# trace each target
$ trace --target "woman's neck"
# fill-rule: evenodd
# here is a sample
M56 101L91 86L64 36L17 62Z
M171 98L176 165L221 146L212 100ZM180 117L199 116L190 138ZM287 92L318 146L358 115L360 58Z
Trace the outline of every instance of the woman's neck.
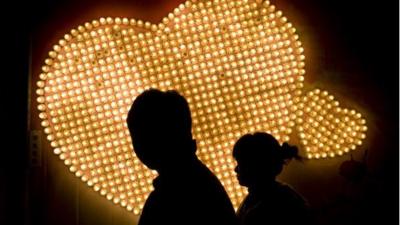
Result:
M274 179L270 179L268 180L264 180L261 182L256 183L250 186L249 186L248 190L250 194L254 194L261 193L265 192L266 190L270 190L280 184L279 183L279 182Z

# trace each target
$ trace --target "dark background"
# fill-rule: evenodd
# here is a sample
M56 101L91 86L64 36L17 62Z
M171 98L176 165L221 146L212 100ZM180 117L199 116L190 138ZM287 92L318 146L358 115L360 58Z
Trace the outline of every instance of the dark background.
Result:
M271 1L274 5L290 7L296 11L303 22L314 32L313 39L324 54L314 55L310 58L321 57L314 69L308 69L306 73L322 74L309 79L321 82L328 81L340 87L335 95L343 96L351 95L351 99L363 107L373 116L376 127L371 151L367 163L368 168L378 177L379 191L371 191L363 200L364 205L360 212L363 216L359 216L350 224L398 224L399 176L398 172L399 152L399 88L398 54L399 46L398 1L349 1L293 0L291 1ZM42 0L27 2L16 0L8 3L1 2L2 19L1 26L3 70L1 74L2 124L6 125L2 131L2 140L0 162L0 224L24 224L27 209L25 181L28 170L27 156L28 152L27 126L28 106L28 76L30 69L29 56L43 58L32 53L48 46L30 44L38 43L37 39L51 35L58 35L47 31L46 28L54 27L65 18L72 18L74 13L83 12L94 4L114 4L119 1ZM143 9L158 9L159 12L168 11L178 5L178 1L146 0L130 1ZM146 14L144 10L143 18L157 23L157 18ZM334 71L343 72L343 75L332 76L324 71ZM313 65L307 62L308 67ZM35 60L43 61L44 58ZM345 217L338 220L349 218Z

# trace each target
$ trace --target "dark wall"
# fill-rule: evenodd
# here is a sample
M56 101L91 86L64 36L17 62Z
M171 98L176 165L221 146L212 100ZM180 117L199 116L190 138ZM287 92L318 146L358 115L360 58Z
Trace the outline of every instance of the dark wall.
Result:
M24 21L27 17L24 9L17 8L16 2L2 2L0 5L1 9L0 18L2 22L2 35L0 35L0 40L2 44L1 51L1 86L0 90L1 96L1 114L0 119L2 126L0 133L1 138L0 177L0 224L23 224L24 216L25 190L25 171L27 147L27 141L26 137L27 123L28 74L29 68L28 60L29 56L28 31L29 24Z

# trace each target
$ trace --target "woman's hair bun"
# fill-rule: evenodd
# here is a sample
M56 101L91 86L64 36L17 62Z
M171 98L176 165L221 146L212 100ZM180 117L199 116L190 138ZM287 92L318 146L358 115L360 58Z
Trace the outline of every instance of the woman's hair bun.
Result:
M302 159L300 155L298 154L298 150L297 146L291 145L290 145L286 142L284 142L281 147L282 148L281 151L283 160L293 159L293 158L297 160L301 160Z

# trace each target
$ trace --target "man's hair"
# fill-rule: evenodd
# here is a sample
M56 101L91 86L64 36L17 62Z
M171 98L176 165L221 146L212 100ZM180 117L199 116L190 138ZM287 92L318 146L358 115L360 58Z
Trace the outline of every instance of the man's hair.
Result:
M165 92L155 89L149 89L140 94L134 101L128 114L127 121L129 130L132 136L139 132L152 132L148 129L152 129L156 127L160 129L167 129L172 133L168 133L165 135L191 135L192 120L191 118L189 106L185 98L175 91L170 90Z

